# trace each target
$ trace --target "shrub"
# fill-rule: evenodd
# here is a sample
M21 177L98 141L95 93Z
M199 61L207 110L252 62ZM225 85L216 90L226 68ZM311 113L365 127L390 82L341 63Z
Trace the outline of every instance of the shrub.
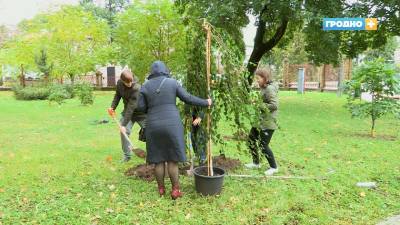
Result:
M23 88L20 86L14 86L13 89L15 97L18 100L43 100L47 99L50 94L49 88L45 87L27 87Z
M359 117L363 118L367 117L371 117L371 136L375 137L375 130L376 120L387 114L394 114L400 118L400 103L392 98L391 97L398 91L399 83L395 76L396 71L392 64L386 64L383 59L379 58L372 61L369 61L361 65L355 69L352 80L348 81L345 87L345 89L348 95L348 102L346 106L352 115L352 117ZM372 98L371 102L361 101L359 97L362 92L371 94Z
M93 89L92 85L88 83L83 83L75 85L75 92L77 96L78 96L80 100L82 105L89 105L93 104L94 100Z
M63 103L65 99L70 99L72 96L72 94L68 91L67 86L63 85L52 85L50 88L50 94L48 98L49 101L52 102L56 102L60 105Z

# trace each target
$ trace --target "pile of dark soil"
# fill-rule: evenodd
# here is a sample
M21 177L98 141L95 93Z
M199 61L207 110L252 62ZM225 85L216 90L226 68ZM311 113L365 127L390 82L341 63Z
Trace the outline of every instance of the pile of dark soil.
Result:
M221 154L221 155L213 157L213 165L221 168L225 170L226 171L232 171L240 167L241 165L241 164L240 160L227 157L223 154Z
M154 172L155 168L154 165L142 164L140 164L125 171L125 175L131 177L137 177L144 180L148 181L152 181L156 178L154 176ZM241 162L237 159L233 159L229 158L222 154L222 155L217 156L213 157L213 165L217 167L221 168L226 171L232 171L240 167L241 166ZM188 175L186 171L190 169L190 164L185 163L185 164L180 165L179 169L179 173L182 175ZM165 178L168 178L168 174L166 170Z
M140 165L130 168L127 170L126 170L124 174L127 176L134 176L147 181L151 181L154 180L154 172L155 168L154 165L140 164Z

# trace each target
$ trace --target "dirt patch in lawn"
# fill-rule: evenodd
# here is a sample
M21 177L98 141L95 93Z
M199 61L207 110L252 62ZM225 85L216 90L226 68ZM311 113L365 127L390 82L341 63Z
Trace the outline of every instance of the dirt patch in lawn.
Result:
M127 169L124 174L129 177L136 177L150 182L154 180L155 179L154 175L155 167L152 163L151 165L145 164L141 164L134 167ZM217 167L221 168L226 171L232 171L242 166L240 160L227 157L224 155L220 155L218 156L213 157L213 165ZM187 172L190 168L190 164L186 163L185 164L181 164L179 167L179 171L180 175L188 175ZM168 178L168 172L166 169L165 174L165 178Z
M129 177L137 177L144 180L149 181L153 181L154 179L154 174L155 166L153 165L141 164L126 170L124 174Z
M365 133L354 133L353 135L357 137L371 139L381 140L388 141L394 141L398 140L398 137L397 137L393 135L378 134L377 133L375 137L373 137L369 134Z
M242 166L240 160L227 157L223 154L221 154L221 155L213 157L213 165L214 165L223 169L226 171L232 171Z

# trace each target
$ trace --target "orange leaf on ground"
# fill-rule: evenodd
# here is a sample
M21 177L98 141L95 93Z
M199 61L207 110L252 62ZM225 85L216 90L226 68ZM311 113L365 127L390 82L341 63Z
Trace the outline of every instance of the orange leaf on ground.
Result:
M107 162L112 162L112 156L107 156L106 159Z

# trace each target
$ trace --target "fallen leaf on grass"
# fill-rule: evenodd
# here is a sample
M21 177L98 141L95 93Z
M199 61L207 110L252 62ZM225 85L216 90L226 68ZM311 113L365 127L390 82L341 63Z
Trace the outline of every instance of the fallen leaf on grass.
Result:
M116 194L115 193L111 193L110 197L112 198L110 199L115 199L116 198Z
M5 191L5 189L1 188L0 189L0 193L4 193Z
M98 224L98 223L101 218L101 216L97 215L96 215L89 220L91 220L91 224L94 225Z
M107 208L106 211L106 213L113 213L115 211L111 208Z
M358 194L362 197L365 197L366 195L366 193L365 192L361 192Z
M111 163L112 161L112 156L107 156L106 159L107 162Z
M191 218L191 214L189 212L185 217L185 219L190 219Z
M22 202L26 204L27 203L29 202L29 199L25 197L22 199Z
M261 210L266 213L269 213L270 211L270 209L268 208L262 208Z
M111 191L115 190L115 185L109 185L108 187L110 190Z

